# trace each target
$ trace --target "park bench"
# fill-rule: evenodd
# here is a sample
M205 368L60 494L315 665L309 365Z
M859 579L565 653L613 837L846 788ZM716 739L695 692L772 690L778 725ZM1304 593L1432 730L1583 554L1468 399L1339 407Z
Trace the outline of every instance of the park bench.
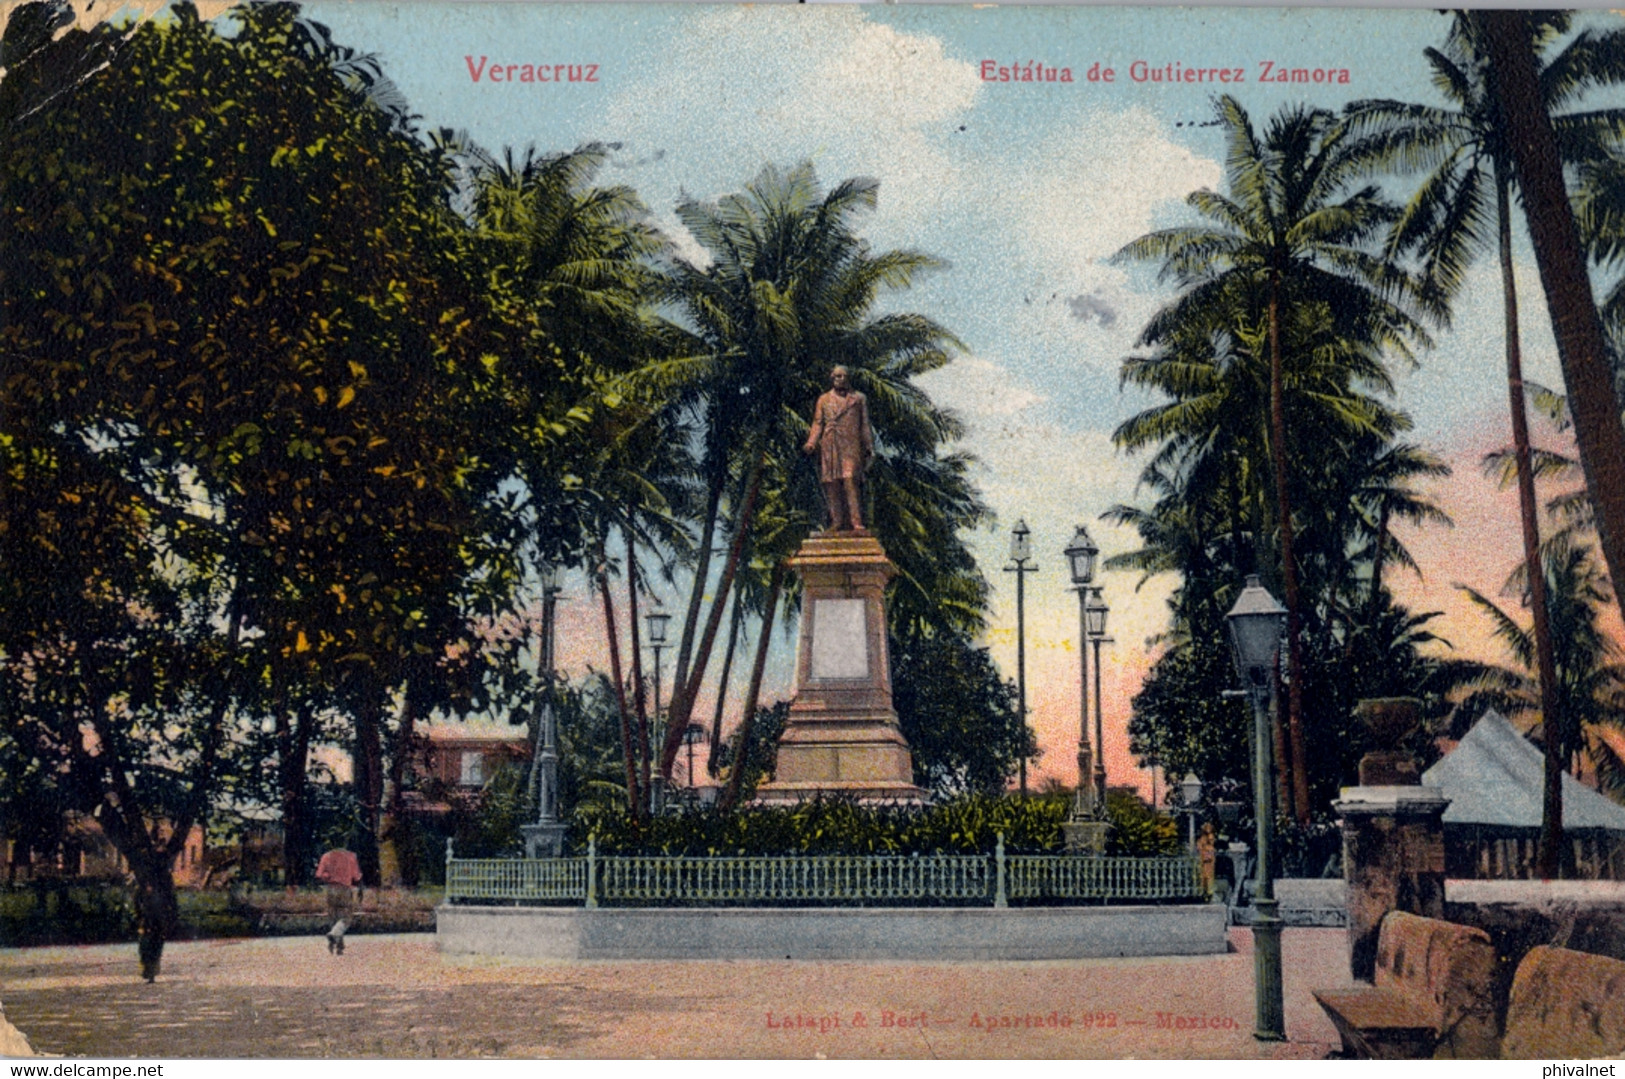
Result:
M1625 1054L1625 961L1563 948L1542 945L1531 949L1517 968L1511 990L1501 1056L1506 1059L1619 1057Z
M1496 1056L1498 1027L1491 986L1496 957L1489 938L1482 930L1394 910L1384 917L1380 927L1373 985L1313 991L1315 997L1335 1025L1347 1054L1367 1059L1482 1058Z

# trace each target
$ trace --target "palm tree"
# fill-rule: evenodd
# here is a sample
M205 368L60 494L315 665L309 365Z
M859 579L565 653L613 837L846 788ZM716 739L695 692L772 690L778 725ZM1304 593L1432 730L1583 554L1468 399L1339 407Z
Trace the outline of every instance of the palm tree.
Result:
M657 394L625 392L625 376L681 353L688 340L653 312L658 278L652 263L665 247L632 189L593 184L609 149L592 143L572 152L547 156L506 151L500 160L467 146L472 176L471 214L490 273L514 299L544 347L526 352L508 369L515 428L527 433L510 466L524 488L533 554L551 563L586 556L603 608L609 648L609 681L620 720L629 807L636 816L647 808L649 719L638 652L639 546L677 558L692 546L683 521L692 513L692 468L681 414ZM616 603L610 587L612 540L618 540L628 587L630 654L623 663Z
M824 194L809 163L786 171L768 166L740 193L711 204L688 199L678 205L678 217L711 258L707 265L672 256L666 289L700 344L695 357L650 367L638 377L663 383L670 398L697 417L700 428L700 472L707 486L692 583L678 646L668 734L659 760L668 775L693 710L763 495L763 484L779 462L793 462L806 430L805 408L823 389L832 366L848 366L855 385L868 395L882 462L896 446L926 435L938 443L951 433L951 421L908 380L945 364L959 343L945 328L915 313L876 315L872 309L882 292L906 287L937 261L911 250L873 253L855 229L855 218L875 207L879 185L868 179L847 180ZM723 523L732 535L718 578L712 580L711 550ZM732 486L738 501L724 517L722 500ZM793 463L777 471L791 476Z
M1625 663L1619 645L1599 626L1599 609L1615 598L1596 562L1593 547L1565 530L1542 546L1542 569L1551 606L1550 619L1556 632L1558 712L1546 712L1544 687L1528 675L1536 663L1533 634L1492 600L1471 587L1457 587L1494 622L1494 632L1516 667L1487 666L1466 686L1474 692L1466 704L1490 703L1510 716L1539 715L1544 738L1557 744L1561 763L1581 774L1583 756L1590 756L1604 789L1625 790L1625 773L1614 747L1625 728ZM1507 582L1506 591L1516 594L1527 592L1528 579L1520 565Z
M1515 181L1509 133L1493 83L1481 21L1470 14L1458 14L1442 49L1425 49L1435 83L1453 107L1443 108L1386 100L1358 101L1347 109L1351 130L1368 135L1358 153L1374 167L1427 173L1389 237L1389 256L1397 258L1412 248L1421 251L1423 287L1442 302L1455 298L1474 254L1487 245L1493 227L1502 280L1505 354L1524 560L1529 580L1540 684L1553 685L1556 675L1539 552L1540 542L1518 325L1518 307L1511 248L1511 192ZM1581 33L1548 60L1538 78L1543 106L1549 114L1569 106L1607 70L1600 65L1612 46L1604 39ZM1559 146L1569 161L1598 159L1615 133L1625 127L1625 109L1554 114ZM1535 27L1534 44L1537 55L1550 47L1569 24L1568 15L1554 13ZM1543 699L1548 711L1558 705L1555 690Z
M1608 346L1587 271L1586 260L1563 175L1559 138L1542 86L1535 45L1548 14L1513 11L1486 11L1472 15L1481 27L1496 96L1510 139L1513 164L1520 182L1529 229L1553 326L1567 392L1574 405L1575 429L1588 489L1597 514L1600 547L1613 580L1625 578L1625 429L1621 425ZM1574 81L1581 86L1618 81L1625 72L1625 39L1617 33L1599 36L1595 61L1574 72ZM1542 829L1542 870L1555 869L1561 808L1554 747L1549 745L1547 765L1547 810L1555 810L1554 827Z
M1395 215L1374 186L1346 192L1354 173L1343 129L1331 112L1292 105L1273 117L1261 142L1245 109L1227 95L1216 106L1225 135L1228 196L1204 190L1191 193L1187 201L1208 223L1150 232L1122 249L1117 258L1161 262L1161 278L1174 280L1183 294L1155 316L1140 337L1143 344L1156 345L1170 340L1179 326L1214 310L1233 312L1231 318L1264 325L1269 363L1269 450L1289 645L1288 758L1281 763L1290 777L1295 817L1307 822L1309 810L1302 727L1303 611L1296 554L1281 330L1286 314L1304 303L1320 304L1334 336L1408 354L1408 342L1427 339L1413 316L1391 297L1412 298L1408 281L1388 262L1362 249Z
M1113 506L1107 518L1137 528L1145 546L1109 560L1108 567L1136 569L1148 576L1173 569L1185 579L1172 600L1177 631L1166 642L1172 650L1190 647L1190 636L1218 628L1233 594L1219 582L1233 582L1270 556L1258 549L1265 529L1269 468L1255 465L1268 457L1268 363L1263 331L1221 334L1205 342L1197 327L1163 350L1125 361L1123 381L1157 390L1172 399L1133 416L1115 431L1115 442L1129 451L1157 448L1140 481L1157 496L1152 507ZM1338 655L1346 668L1365 656L1393 601L1382 585L1382 566L1409 562L1408 552L1388 531L1395 516L1435 523L1449 519L1410 486L1417 477L1449 471L1429 455L1394 439L1410 420L1378 399L1391 388L1376 356L1356 343L1326 339L1313 303L1296 308L1284 335L1290 359L1284 381L1291 418L1292 464L1303 526L1298 535L1307 609L1316 612L1310 638L1321 656Z

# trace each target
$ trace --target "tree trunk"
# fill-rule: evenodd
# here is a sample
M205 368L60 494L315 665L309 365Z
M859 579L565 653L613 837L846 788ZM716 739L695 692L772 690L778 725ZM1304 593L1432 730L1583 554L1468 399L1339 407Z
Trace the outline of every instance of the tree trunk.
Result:
M307 772L309 751L314 723L314 710L307 700L292 711L291 719L287 710L279 709L276 717L279 760L279 780L282 808L284 881L289 888L310 884L314 859L309 812Z
M150 983L158 976L165 942L173 936L178 926L178 909L172 873L175 851L150 828L134 789L129 785L130 771L109 747L116 745L104 723L92 720L102 745L98 759L103 769L102 798L94 817L105 835L130 867L138 937L138 957L141 976ZM189 833L192 821L177 821Z
M643 674L639 608L638 601L638 576L634 542L630 529L622 528L627 561L628 612L631 658L630 669L633 691L633 707L636 718L642 789L651 791L651 727Z
M1493 10L1477 13L1485 21L1493 79L1525 207L1525 214L1554 331L1590 499L1595 509L1599 539L1612 582L1625 582L1625 440L1602 327L1565 184L1554 131L1543 105L1526 13L1514 10ZM1615 587L1616 599L1625 614L1625 588Z
M127 858L135 880L135 905L140 975L149 983L154 981L160 972L162 954L166 941L174 936L179 926L178 902L172 875L173 860L154 855L147 857Z
M382 693L374 678L366 676L361 679L361 700L356 704L355 725L354 780L362 817L362 828L356 850L365 888L378 888L381 884L379 849L383 790L382 731Z
M419 695L410 675L405 689L395 751L390 758L387 775L387 798L381 830L382 842L385 852L381 858L381 884L392 887L403 884L416 886L418 873L412 845L411 825L404 813L403 787L408 765L411 760Z
M676 685L668 712L668 726L661 756L661 774L669 775L681 745L681 732L687 727L715 641L751 526L764 472L766 450L758 449L747 477L746 491L735 524L735 531L700 642L687 681Z
M759 705L760 693L777 606L786 570L786 564L782 561L774 565L765 612L744 704L744 711L737 739L738 751L731 769L727 788L721 807L724 812L731 811L739 799L750 739Z
M1498 249L1504 300L1506 362L1523 554L1536 649L1536 669L1548 764L1545 770L1543 804L1556 807L1550 817L1544 814L1538 863L1541 874L1549 879L1558 877L1561 836L1561 752L1550 732L1561 731L1562 721L1544 570L1540 553L1540 539L1522 370L1517 298L1511 249L1511 220L1508 177L1498 168L1495 173L1498 225ZM1549 819L1557 824L1549 835L1544 823ZM1549 762L1557 760L1560 766L1554 771Z
M721 729L731 675L731 670L740 633L743 611L740 593L735 589L728 641L718 688L708 743L707 773L712 778L716 778L718 771L717 758L721 740Z
M601 539L597 549L598 563L596 575L604 613L606 634L610 655L611 680L617 705L629 808L633 820L642 820L640 791L636 764L637 756L623 681L619 641L612 595L610 591L607 560Z
M723 492L726 486L726 469L722 468L710 482L692 586L685 613L672 682L674 688L685 684L704 597L707 590L710 563Z
M1299 823L1306 825L1310 819L1302 726L1303 662L1301 640L1301 603L1293 545L1294 534L1287 462L1284 387L1279 323L1280 291L1280 269L1271 268L1268 325L1270 345L1270 402L1271 452L1277 500L1285 606L1287 613L1288 672L1289 676L1286 756L1279 761L1283 792L1283 805L1290 804Z

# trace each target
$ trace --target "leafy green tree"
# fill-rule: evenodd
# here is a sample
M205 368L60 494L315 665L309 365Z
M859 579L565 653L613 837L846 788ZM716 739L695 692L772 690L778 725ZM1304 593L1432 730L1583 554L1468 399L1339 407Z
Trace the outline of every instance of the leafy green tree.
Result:
M96 815L135 873L144 972L153 977L175 913L170 868L192 824L204 818L232 745L227 732L272 713L285 773L302 787L313 716L336 704L354 719L358 784L371 835L377 832L385 703L404 681L409 706L469 686L467 616L505 580L502 544L484 543L482 507L501 478L480 467L485 428L468 411L486 392L492 319L486 293L459 262L463 224L448 208L443 163L362 92L319 31L285 4L238 9L225 33L180 4L166 18L131 28L71 31L48 47L20 51L0 145L7 243L0 246L0 328L5 348L0 543L14 572L0 591L0 647L16 729L30 736L18 759L48 762L70 776L75 805ZM107 60L38 108L25 106L63 53ZM45 663L50 677L29 682L28 662Z
M891 642L894 705L902 731L912 751L916 782L941 798L970 794L997 795L1003 792L1023 755L1032 756L1030 737L1020 719L1012 683L1001 675L987 650L960 636L940 635L894 636Z

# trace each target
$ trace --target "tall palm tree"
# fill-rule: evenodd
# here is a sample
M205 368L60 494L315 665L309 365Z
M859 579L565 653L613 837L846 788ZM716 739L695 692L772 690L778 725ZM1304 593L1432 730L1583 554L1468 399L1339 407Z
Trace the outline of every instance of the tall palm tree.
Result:
M1473 256L1489 245L1492 229L1502 278L1506 369L1524 560L1530 593L1538 676L1542 686L1555 686L1554 648L1540 564L1540 540L1519 338L1518 306L1511 247L1511 195L1515 182L1510 135L1495 88L1482 23L1471 13L1457 14L1443 47L1424 50L1436 85L1450 104L1444 108L1386 100L1356 101L1347 111L1350 129L1365 136L1357 155L1375 167L1426 174L1389 237L1389 256L1397 258L1413 248L1421 253L1423 288L1443 303L1458 294ZM1561 112L1608 74L1607 54L1619 46L1606 35L1580 34L1547 59L1538 77L1542 104L1558 132L1558 145L1569 162L1600 159L1613 136L1625 129L1625 108ZM1532 25L1535 55L1548 51L1570 24L1566 13L1550 13ZM1548 712L1559 704L1555 689L1542 695Z
M1575 431L1588 488L1597 516L1599 544L1613 580L1625 579L1625 427L1621 426L1610 351L1596 305L1581 239L1565 182L1557 126L1549 112L1534 44L1549 13L1486 11L1472 14L1481 30L1524 201L1525 214L1553 327L1567 392L1574 405ZM1604 34L1594 62L1575 72L1575 80L1582 85L1619 81L1625 73L1625 37ZM1542 831L1543 869L1555 864L1557 836L1552 829ZM1548 804L1555 798L1557 763L1549 752L1547 764Z
M1226 95L1216 105L1225 138L1227 196L1205 190L1193 192L1186 201L1207 220L1204 224L1160 230L1137 239L1117 253L1119 259L1161 262L1161 278L1175 281L1181 296L1154 316L1140 340L1152 346L1170 339L1177 327L1203 311L1228 309L1265 328L1269 362L1269 452L1288 633L1288 758L1281 763L1291 780L1294 815L1306 823L1309 812L1302 727L1303 611L1296 555L1284 379L1282 328L1285 313L1306 302L1321 304L1335 335L1408 354L1409 341L1426 340L1423 328L1401 302L1415 298L1407 280L1386 260L1364 249L1394 217L1394 209L1373 185L1349 192L1355 169L1346 151L1345 131L1331 112L1290 105L1272 118L1260 140L1248 114L1236 100Z
M639 782L637 758L648 759L648 714L638 649L639 547L681 555L692 545L683 522L691 510L692 467L682 415L658 394L626 392L625 376L682 353L688 341L680 331L654 314L658 280L653 263L665 247L632 189L594 185L609 148L593 143L571 152L544 156L507 150L499 159L470 146L471 215L489 273L515 299L541 348L520 348L520 361L507 367L514 425L525 434L510 466L524 488L534 556L552 562L586 557L603 607L610 657L609 681L620 716L628 802L634 815L646 811L647 774ZM631 647L624 663L615 600L610 587L616 548L625 553Z
M856 219L877 205L878 185L873 180L850 179L823 193L810 163L784 171L769 165L741 192L711 204L685 199L677 208L678 217L711 259L704 264L676 256L669 261L668 295L701 345L695 358L651 367L641 376L663 382L670 396L698 418L706 493L691 590L678 643L670 723L661 758L662 771L669 775L693 710L755 520L763 487L776 462L793 462L806 430L805 414L836 364L850 368L854 384L868 396L881 461L894 445L926 435L938 442L950 435L951 421L908 380L945 364L959 343L946 329L922 315L900 313L877 315L873 309L882 292L907 287L937 261L914 251L873 252L855 229ZM713 581L710 559L720 525L731 532L724 564ZM736 481L739 502L723 517L723 496Z

